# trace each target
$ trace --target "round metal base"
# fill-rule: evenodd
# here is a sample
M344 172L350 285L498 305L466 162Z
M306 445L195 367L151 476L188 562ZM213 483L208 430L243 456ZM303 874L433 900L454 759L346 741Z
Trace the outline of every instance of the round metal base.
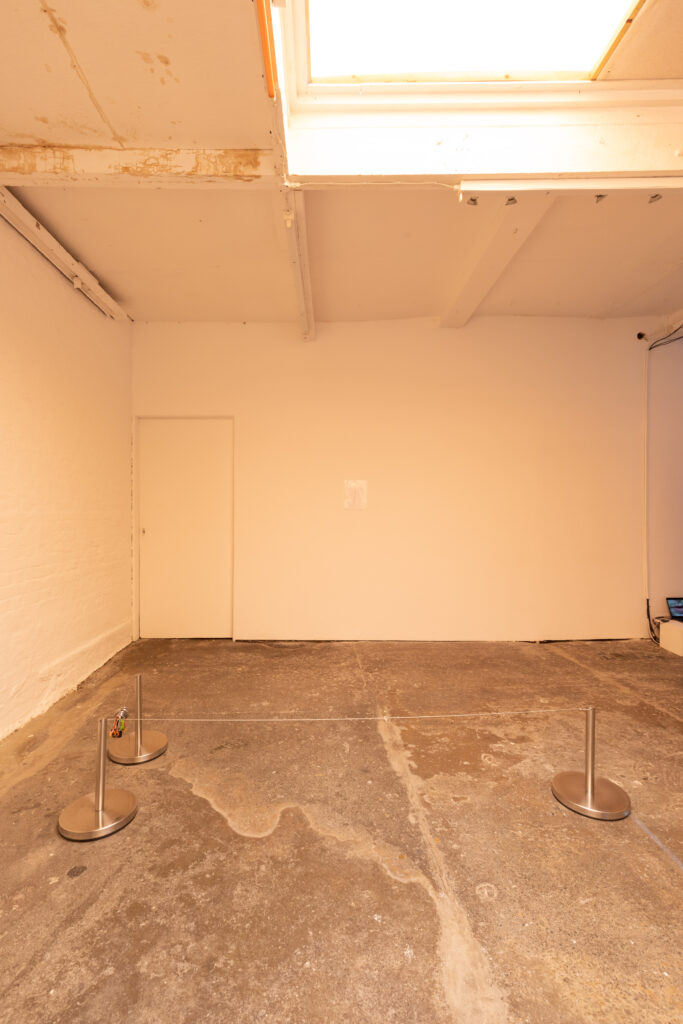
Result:
M134 818L137 812L137 802L135 796L129 791L114 789L106 789L104 795L104 806L102 811L96 811L94 795L85 796L68 805L61 813L58 822L58 831L67 839L79 841L99 839L120 830Z
M143 730L142 735L141 753L137 754L137 738L135 734L126 734L119 738L114 738L109 742L108 749L109 758L116 763L125 764L137 764L152 760L165 752L168 745L168 739L162 732L150 730Z
M593 799L589 804L586 795L586 778L583 772L571 771L557 774L552 781L551 788L553 795L561 804L578 813L592 818L604 820L614 820L626 817L630 812L631 806L628 794L616 784L605 778L595 778Z

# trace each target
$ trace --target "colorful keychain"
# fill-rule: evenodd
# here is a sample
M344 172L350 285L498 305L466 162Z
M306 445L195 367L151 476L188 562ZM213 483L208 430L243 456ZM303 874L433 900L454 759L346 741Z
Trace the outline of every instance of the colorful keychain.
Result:
M116 713L114 720L114 725L110 731L110 735L115 738L120 738L125 731L126 725L126 720L128 717L128 710L124 707Z

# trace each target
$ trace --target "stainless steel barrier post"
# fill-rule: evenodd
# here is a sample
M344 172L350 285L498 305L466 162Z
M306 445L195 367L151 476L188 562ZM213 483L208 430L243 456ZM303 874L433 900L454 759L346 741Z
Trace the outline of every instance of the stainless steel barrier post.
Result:
M108 751L109 757L114 762L127 765L147 762L163 754L167 750L168 742L166 735L161 732L153 730L142 730L142 675L137 673L136 680L137 702L134 734L125 734L118 738L112 738L109 743Z
M605 778L595 778L595 707L588 707L586 713L585 772L572 771L560 773L553 778L551 786L552 793L559 802L573 811L592 818L606 820L614 820L626 817L630 812L631 806L628 794L619 786Z
M107 745L107 718L101 718L98 723L98 739L95 793L80 798L66 807L59 816L58 829L61 835L68 839L80 841L98 839L118 831L130 822L137 812L137 802L135 796L127 790L107 789L105 785L106 777Z

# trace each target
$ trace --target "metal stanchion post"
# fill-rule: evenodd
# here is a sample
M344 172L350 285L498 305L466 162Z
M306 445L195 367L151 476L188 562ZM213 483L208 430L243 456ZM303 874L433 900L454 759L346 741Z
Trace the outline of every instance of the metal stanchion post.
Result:
M619 786L605 778L595 778L595 707L588 707L586 714L585 772L572 771L560 773L553 778L551 788L553 794L557 800L565 806L583 815L602 820L614 820L626 817L631 812L630 800L627 793Z
M593 706L586 710L585 766L585 780L586 802L590 807L593 804L595 792L595 710Z
M142 691L141 674L137 674L136 679L136 757L140 758L143 752L142 743Z
M167 748L168 742L166 735L161 732L153 730L142 730L142 677L140 673L136 675L136 688L137 704L135 720L135 735L125 734L119 738L114 738L109 742L108 752L110 759L117 763L129 765L149 761L163 754Z
M95 808L98 813L104 811L104 805L106 774L106 731L107 733L106 719L98 721L98 755L95 794Z
M101 718L98 724L98 738L96 782L94 795L83 796L69 805L61 812L58 822L58 830L66 838L74 840L89 840L101 838L119 830L131 821L137 812L137 801L133 794L126 790L110 789L105 788L107 751L107 718Z

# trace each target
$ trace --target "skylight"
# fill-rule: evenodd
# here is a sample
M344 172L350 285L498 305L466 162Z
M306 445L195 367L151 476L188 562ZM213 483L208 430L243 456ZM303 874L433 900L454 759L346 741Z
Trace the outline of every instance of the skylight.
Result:
M593 78L644 0L474 0L308 0L310 82L520 81L577 80Z

